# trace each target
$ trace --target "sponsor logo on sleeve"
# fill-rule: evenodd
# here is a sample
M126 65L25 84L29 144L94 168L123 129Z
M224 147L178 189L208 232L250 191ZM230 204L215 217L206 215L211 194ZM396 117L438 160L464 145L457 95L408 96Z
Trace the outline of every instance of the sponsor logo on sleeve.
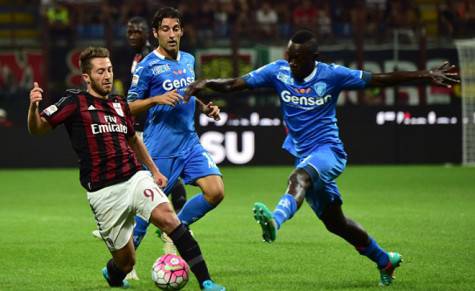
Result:
M56 112L58 111L58 107L55 105L51 105L45 109L43 110L45 111L43 111L46 116L50 116Z
M138 84L139 80L139 75L134 74L132 78L131 86L132 84L132 86L136 86Z

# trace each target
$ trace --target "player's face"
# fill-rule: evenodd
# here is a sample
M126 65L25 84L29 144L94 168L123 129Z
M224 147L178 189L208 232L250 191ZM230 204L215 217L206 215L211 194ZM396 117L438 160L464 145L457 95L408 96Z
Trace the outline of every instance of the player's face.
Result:
M95 58L91 60L92 68L90 74L83 74L83 77L87 83L88 92L97 94L104 97L111 93L113 85L113 70L111 62L109 58Z
M287 53L287 60L289 64L292 74L297 80L302 80L310 74L314 70L315 66L315 61L316 55L309 51L307 47L301 44L297 44L289 42Z
M129 23L127 29L127 39L129 44L134 50L138 51L142 50L146 43L147 37L144 27L142 25L134 23Z
M179 21L179 19L173 18L164 18L161 22L160 26L154 29L154 36L158 39L159 43L159 47L161 48L161 52L165 54L165 56L175 58L178 52L180 44L180 40L183 34L183 30Z

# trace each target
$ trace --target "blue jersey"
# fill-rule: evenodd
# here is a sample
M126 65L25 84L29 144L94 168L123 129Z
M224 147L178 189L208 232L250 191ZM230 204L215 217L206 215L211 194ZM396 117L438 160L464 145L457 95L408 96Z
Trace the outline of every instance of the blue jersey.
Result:
M297 157L303 157L311 153L313 149L321 145L330 143L341 144L337 125L336 112L336 105L338 96L343 89L360 89L365 87L371 77L370 73L359 70L354 70L338 65L331 65L319 62L315 62L315 70L300 83L293 78L288 62L284 60L278 60L251 72L243 77L249 87L253 88L260 87L273 87L280 97L281 109L284 121L289 132L284 148Z
M183 155L192 149L195 144L199 143L199 138L195 130L194 120L195 104L195 99L193 96L187 104L181 101L174 107L167 105L157 105L153 106L148 110L144 130L144 142L152 158L173 157ZM143 99L163 94L169 91L175 90L182 96L187 86L195 80L194 67L194 57L190 54L180 51L176 60L168 59L154 50L143 59L136 68L132 79L132 83L127 96L128 102L132 102L138 99Z

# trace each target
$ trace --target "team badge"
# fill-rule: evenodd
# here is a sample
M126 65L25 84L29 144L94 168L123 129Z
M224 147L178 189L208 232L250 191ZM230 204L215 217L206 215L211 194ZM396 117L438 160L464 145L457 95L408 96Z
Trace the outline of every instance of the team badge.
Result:
M323 97L326 92L327 86L327 84L323 82L317 82L313 87L314 90L318 97Z
M116 112L120 117L124 117L124 113L122 109L121 104L117 102L113 103L113 106Z

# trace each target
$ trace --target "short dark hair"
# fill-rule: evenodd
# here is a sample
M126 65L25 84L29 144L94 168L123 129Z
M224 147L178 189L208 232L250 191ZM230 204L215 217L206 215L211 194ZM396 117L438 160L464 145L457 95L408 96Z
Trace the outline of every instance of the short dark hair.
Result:
M314 53L318 52L318 43L317 39L315 35L312 31L308 30L299 30L292 36L290 40L294 43L298 44L305 45L310 52Z
M109 58L110 54L108 49L103 47L89 47L85 49L80 53L79 62L82 73L90 73L90 72L92 68L91 60L95 58Z
M148 24L145 18L139 16L135 16L135 17L130 18L127 24L130 25L137 25L142 26L148 33L149 28Z
M161 24L162 20L165 18L175 18L179 20L179 23L182 28L183 26L183 17L181 13L176 9L172 7L164 7L160 9L155 13L155 14L152 21L152 27L157 30Z

